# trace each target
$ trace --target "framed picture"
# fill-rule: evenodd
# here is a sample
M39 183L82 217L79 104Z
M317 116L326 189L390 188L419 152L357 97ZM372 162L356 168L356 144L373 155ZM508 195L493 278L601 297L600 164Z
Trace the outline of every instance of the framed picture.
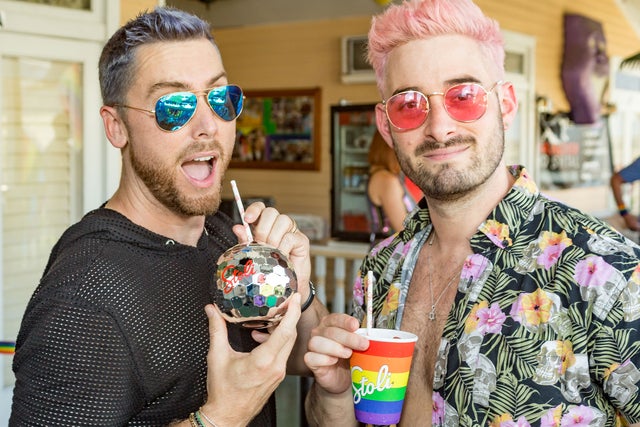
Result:
M320 88L309 89L253 90L246 91L243 110L236 122L237 131L231 166L235 168L260 168L277 169L320 170Z

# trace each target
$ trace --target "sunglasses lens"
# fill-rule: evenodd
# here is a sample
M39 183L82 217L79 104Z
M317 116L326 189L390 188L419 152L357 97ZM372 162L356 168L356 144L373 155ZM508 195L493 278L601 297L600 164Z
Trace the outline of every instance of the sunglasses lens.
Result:
M159 98L156 104L155 113L156 120L160 128L167 131L177 131L187 123L195 113L197 102L197 98L195 94L190 92L178 92L168 94Z
M445 94L444 102L447 112L452 118L461 122L471 122L477 120L484 115L487 105L487 93L479 84L468 83L450 87Z
M208 102L214 112L222 119L226 121L231 121L237 118L241 113L243 106L243 93L240 87L233 85L228 85L226 86L218 87L211 90L208 94Z
M428 114L428 102L426 96L419 92L415 91L406 91L395 95L389 98L386 102L386 107L387 115L392 125L397 128L403 130L409 130L417 128L423 124Z

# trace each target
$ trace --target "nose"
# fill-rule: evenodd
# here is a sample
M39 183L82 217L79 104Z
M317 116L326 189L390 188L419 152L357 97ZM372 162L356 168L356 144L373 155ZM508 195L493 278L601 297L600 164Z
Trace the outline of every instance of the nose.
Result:
M427 117L423 126L424 131L426 135L431 137L437 141L445 141L450 138L455 131L457 124L455 120L450 117L445 108L443 93L432 93L427 96L429 102L428 108L429 108Z
M192 119L192 129L196 137L209 136L216 134L221 120L212 110L208 104L207 94L203 94L198 97L198 104L193 118Z

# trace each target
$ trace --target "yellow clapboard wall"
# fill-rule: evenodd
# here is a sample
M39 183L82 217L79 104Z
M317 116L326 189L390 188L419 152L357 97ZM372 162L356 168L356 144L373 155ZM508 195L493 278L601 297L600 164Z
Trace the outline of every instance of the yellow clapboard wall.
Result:
M250 90L263 89L322 87L321 118L321 171L286 171L267 169L232 169L228 171L223 192L224 197L232 197L228 181L235 178L244 196L272 196L281 211L292 213L313 213L329 220L331 175L330 152L330 106L345 100L355 103L377 102L379 97L374 84L342 84L340 78L340 41L342 36L365 34L369 28L370 16L280 24L214 30L214 36L218 42L230 81ZM540 0L533 2L529 0L476 0L477 4L490 16L497 20L504 29L536 37L536 93L551 98L555 109L561 110L569 108L563 92L560 76L563 44L563 16L565 12L582 14L603 23L609 54L624 57L640 50L640 39L617 6L617 0ZM121 2L123 20L145 7L152 7L153 2L140 0L136 2Z

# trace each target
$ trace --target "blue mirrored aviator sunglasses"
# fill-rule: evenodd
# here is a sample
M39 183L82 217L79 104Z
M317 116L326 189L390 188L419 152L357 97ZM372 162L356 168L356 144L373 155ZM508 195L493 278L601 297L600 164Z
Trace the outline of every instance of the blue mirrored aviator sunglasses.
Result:
M126 108L149 113L155 115L155 120L159 128L168 132L173 132L178 130L187 124L194 115L198 104L198 94L207 93L207 101L212 111L221 119L227 121L231 121L237 118L242 111L244 98L242 90L238 85L226 85L222 86L195 92L191 92L187 91L170 93L162 96L157 100L154 111L127 105L117 104L113 106Z

